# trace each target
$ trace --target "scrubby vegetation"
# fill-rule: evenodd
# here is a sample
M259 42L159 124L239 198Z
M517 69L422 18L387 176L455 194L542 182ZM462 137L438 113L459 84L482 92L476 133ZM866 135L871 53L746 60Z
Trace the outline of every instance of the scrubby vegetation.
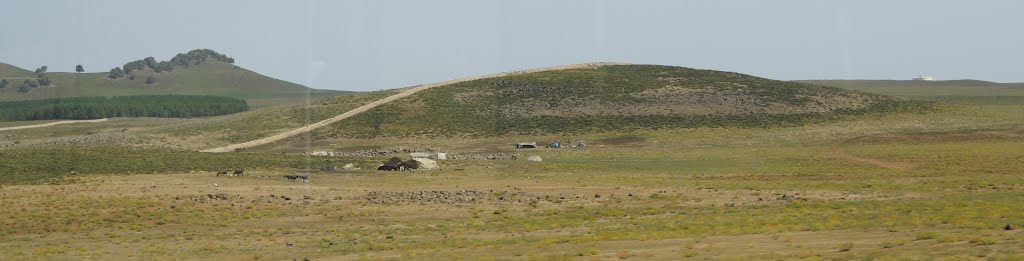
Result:
M385 259L420 260L503 259L561 260L570 259L681 260L1021 260L1024 255L1024 213L1019 210L1024 197L1024 102L1019 97L996 99L946 96L937 108L926 113L882 113L839 120L759 128L729 127L592 132L573 136L588 140L588 148L534 149L515 152L543 157L542 163L520 160L444 160L436 171L384 172L368 170L389 157L300 156L297 151L408 147L437 148L454 153L511 152L510 143L522 140L560 140L560 134L474 137L416 137L312 141L300 135L277 148L255 147L240 153L215 154L65 142L60 138L116 134L151 141L175 141L173 137L214 137L219 129L236 136L243 128L264 129L282 128L328 116L379 97L359 95L318 100L309 106L290 106L282 110L259 110L222 117L198 119L124 119L94 123L0 132L0 255L0 259L205 259L312 260ZM363 170L304 171L324 165L344 166L348 162ZM210 171L246 169L245 177L225 177ZM283 175L309 175L310 183L288 181ZM394 195L403 200L384 200L373 195ZM930 94L923 87L916 95ZM448 196L462 193L455 202Z
M53 119L95 119L109 117L162 117L177 118L210 116L231 114L245 111L249 109L248 105L245 100L229 97L184 95L153 95L148 96L90 97L82 97L54 99L4 102L0 102L0 121L48 120Z
M356 137L430 135L499 135L521 133L580 133L598 131L691 127L753 127L792 126L833 120L852 115L926 110L932 106L929 102L912 101L818 85L772 80L734 73L666 66L642 65L615 65L589 69L567 70L525 74L460 83L432 89L378 108L326 130L318 131L322 137Z
M101 146L75 146L36 148L0 151L0 166L4 171L0 172L0 184L30 184L51 182L58 178L82 174L134 174L157 173L177 173L193 171L208 171L232 169L242 170L295 169L317 169L323 164L341 165L359 161L359 159L333 157L309 158L295 155L289 156L270 154L236 153L215 154L186 151L174 151L99 145Z

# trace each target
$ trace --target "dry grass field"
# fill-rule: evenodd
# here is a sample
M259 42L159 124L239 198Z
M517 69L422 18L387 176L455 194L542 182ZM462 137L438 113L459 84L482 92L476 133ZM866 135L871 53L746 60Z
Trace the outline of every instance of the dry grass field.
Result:
M44 128L0 132L4 146L0 155L0 258L4 260L304 260L681 260L1024 260L1024 103L945 103L930 112L860 115L829 122L764 128L687 128L565 134L513 135L486 137L418 138L405 137L313 139L301 136L238 153L210 154L178 150L225 142L224 137L179 130L187 126L215 126L219 118L242 122L246 115L201 119L115 119L100 123L66 124ZM434 148L455 155L520 154L516 160L444 160L436 171L382 172L370 170L392 155L375 157L302 156L300 151L352 151L399 148ZM516 141L587 140L587 148L515 150L510 145ZM321 165L352 163L361 170L316 171ZM243 177L217 176L215 172L230 169L246 169ZM309 175L310 183L287 181L282 175ZM527 162L526 155L542 156L543 162ZM102 137L126 143L111 145ZM116 166L138 166L126 171Z

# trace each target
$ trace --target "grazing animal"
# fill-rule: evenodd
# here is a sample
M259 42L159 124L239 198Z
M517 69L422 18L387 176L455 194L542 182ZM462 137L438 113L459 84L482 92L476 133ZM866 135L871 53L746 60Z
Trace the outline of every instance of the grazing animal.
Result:
M284 175L285 178L289 181L295 181L308 182L310 181L308 176L301 175L303 176L297 175Z
M228 172L226 171L220 171L218 172L217 172L216 176L224 176L228 175Z
M244 170L235 170L232 174L232 176L244 176Z

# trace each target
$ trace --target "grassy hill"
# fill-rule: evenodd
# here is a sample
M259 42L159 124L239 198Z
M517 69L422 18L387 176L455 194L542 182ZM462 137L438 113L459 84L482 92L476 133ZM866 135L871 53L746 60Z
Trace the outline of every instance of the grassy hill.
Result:
M737 73L655 65L610 65L591 69L577 69L532 73L466 82L436 88L396 101L353 118L313 132L314 138L363 137L425 135L487 135L608 131L650 128L696 127L758 127L800 124L857 114L905 110L923 106L920 102L907 101L886 96L803 83L771 80Z
M11 77L9 78L22 77L32 77L32 72L15 66L0 62L0 78L6 78Z
M297 84L272 78L226 62L209 59L200 63L187 66L175 66L173 70L157 72L151 69L135 70L133 80L127 76L116 79L109 78L110 73L65 73L51 72L45 74L53 83L49 86L41 86L26 93L19 92L14 86L0 89L0 101L26 100L71 97L98 96L119 96L169 94L226 96L245 99L255 107L264 107L273 105L302 102L312 98L348 94L347 92L313 89ZM8 80L14 84L36 79L33 72L5 64L0 64L0 78ZM146 83L147 77L153 77L155 83Z

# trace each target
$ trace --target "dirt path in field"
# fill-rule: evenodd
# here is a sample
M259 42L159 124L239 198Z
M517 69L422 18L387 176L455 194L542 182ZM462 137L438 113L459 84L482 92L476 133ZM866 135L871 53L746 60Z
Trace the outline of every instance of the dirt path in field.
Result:
M77 123L88 123L103 122L108 120L106 117L101 119L89 120L70 120L53 122L41 124L30 125L10 127L0 128L0 131L27 129L45 127L53 126L62 124Z
M229 152L252 147L263 145L278 141L304 133L338 122L392 101L406 97L421 91L441 86L482 79L500 77L519 74L558 70L579 69L594 68L607 65L622 65L626 63L613 63L602 62L598 63L589 63L566 65L525 70L500 73L469 77L434 83L417 86L399 93L364 105L339 115L299 128L267 137L247 142L230 145L222 147L205 150L202 152Z
M835 156L841 159L878 166L883 168L896 169L911 169L916 167L915 165L907 163L890 161L879 159L861 157L850 154L846 151L845 145L852 140L859 139L867 136L860 136L841 140L832 144L832 151Z

